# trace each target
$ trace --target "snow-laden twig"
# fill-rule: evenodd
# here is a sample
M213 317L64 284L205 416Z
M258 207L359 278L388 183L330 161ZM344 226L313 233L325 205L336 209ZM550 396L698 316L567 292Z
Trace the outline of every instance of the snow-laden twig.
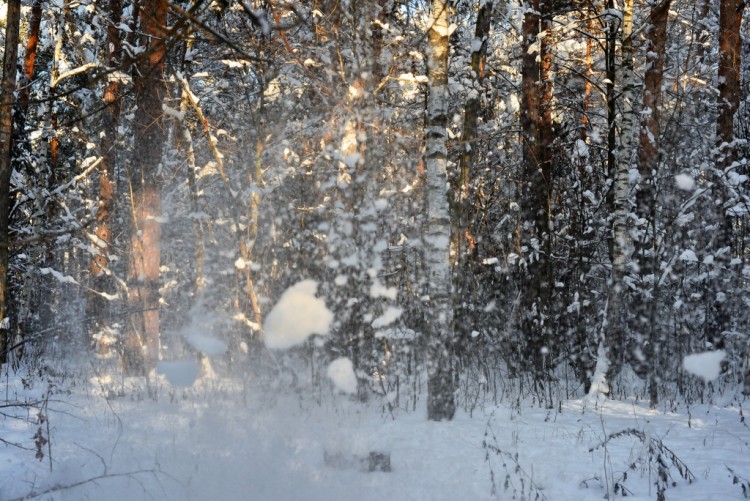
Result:
M685 463L677 456L675 452L665 445L661 439L649 435L643 431L633 428L629 428L609 434L602 442L589 448L589 453L602 448L606 448L609 442L614 439L626 436L633 436L637 438L647 447L648 455L648 465L650 470L652 465L656 467L656 479L655 484L657 488L657 500L662 500L666 499L665 492L667 487L675 484L671 480L670 465L677 469L680 476L689 483L693 483L697 478ZM635 470L635 463L630 468Z
M67 484L60 484L41 491L33 491L21 497L9 499L8 501L21 501L33 499L52 493L68 490L101 480L108 479L126 477L133 477L136 475L148 473L156 476L157 473L164 473L156 469L141 469L127 472L117 473L107 473L89 478L79 481Z
M750 480L740 475L727 465L725 463L725 468L729 471L732 476L732 480L733 484L740 484L744 498L750 498Z

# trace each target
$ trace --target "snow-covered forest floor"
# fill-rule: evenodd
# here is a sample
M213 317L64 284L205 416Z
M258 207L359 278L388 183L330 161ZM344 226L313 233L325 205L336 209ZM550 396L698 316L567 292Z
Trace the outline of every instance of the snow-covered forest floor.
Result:
M404 499L415 500L494 499L601 500L613 489L634 499L656 499L664 485L666 500L742 499L750 487L750 428L745 418L750 406L742 397L711 394L714 404L665 403L651 411L645 402L632 399L595 404L581 399L563 400L553 409L539 408L532 395L521 399L510 389L496 405L481 396L460 410L452 422L433 423L425 420L424 397L418 397L415 410L404 410L406 402L391 411L377 396L364 404L335 391L328 381L315 391L301 383L296 388L244 378L203 378L188 388L174 388L161 376L150 382L91 377L92 367L76 376L52 376L49 370L29 376L27 368L4 378L0 423L0 499L78 499L255 500ZM389 454L391 470L367 472L370 452Z

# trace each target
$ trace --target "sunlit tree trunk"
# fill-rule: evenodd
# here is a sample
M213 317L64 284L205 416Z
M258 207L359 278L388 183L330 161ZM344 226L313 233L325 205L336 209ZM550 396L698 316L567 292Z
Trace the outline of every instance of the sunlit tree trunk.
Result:
M109 301L113 293L109 267L109 257L112 240L112 214L115 194L114 179L117 156L116 140L122 102L121 93L121 83L117 73L111 76L105 87L103 99L105 107L102 116L102 130L100 143L102 160L98 167L99 175L99 196L93 245L96 252L89 265L91 281L91 291L88 296L87 309L90 335L96 335L109 321ZM106 37L107 64L111 71L118 68L121 48L119 24L122 16L122 0L110 0L109 5L110 18Z
M20 0L8 0L5 39L5 46L2 81L0 81L0 258L0 364L7 362L7 353L10 324L8 314L9 309L8 276L9 246L10 241L9 230L10 186L12 170L12 143L13 121L12 113L16 83L16 72L21 4Z
M19 112L19 116L17 122L19 132L23 134L30 99L31 85L34 79L35 70L35 66L41 21L43 0L34 0L31 10L31 15L29 21L28 34L25 48L21 87L18 92Z
M638 264L640 276L641 309L636 314L637 335L639 336L648 368L650 404L655 407L657 401L657 386L659 377L658 364L658 344L656 322L656 306L658 281L656 264L655 247L656 204L655 193L656 174L660 158L660 118L662 102L662 88L668 15L671 0L664 0L651 6L646 48L646 68L644 84L638 162L639 181L636 196L636 213L642 225L637 229Z
M158 360L160 343L159 298L161 226L162 219L159 169L165 138L162 116L162 104L166 90L163 79L166 51L164 37L168 5L166 0L154 0L141 5L141 30L147 39L145 44L146 56L139 60L139 73L136 102L138 107L135 119L135 149L137 153L130 176L132 204L131 243L128 279L128 295L130 318L128 322L124 356L124 367L129 373L138 374L154 367Z
M183 119L176 124L178 129L176 136L176 146L185 156L189 191L190 189L191 211L196 214L200 213L197 179L198 167L196 163L195 152L192 134L188 122ZM196 296L204 290L206 283L206 277L204 276L205 254L204 232L203 227L204 222L197 218L193 222L195 241L194 289ZM192 69L192 63L185 57L193 48L195 37L189 33L184 45L182 55L181 71L183 79ZM181 89L180 112L186 115L193 106L189 93L188 83L185 79Z
M451 345L453 334L453 310L450 253L451 226L447 184L447 150L446 146L448 118L448 71L450 14L447 0L433 0L429 32L428 58L427 62L429 83L425 143L425 167L427 182L427 213L424 243L427 274L427 287L429 298L429 313L425 312L428 329L428 420L451 420L455 412L454 387L451 356Z

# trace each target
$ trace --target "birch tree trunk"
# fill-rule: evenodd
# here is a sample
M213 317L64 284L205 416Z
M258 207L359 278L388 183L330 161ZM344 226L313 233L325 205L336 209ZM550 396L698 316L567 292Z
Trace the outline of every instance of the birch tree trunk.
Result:
M12 113L16 83L16 72L21 4L20 0L9 0L7 9L5 49L3 63L3 73L0 85L0 240L0 365L6 362L10 323L8 315L9 310L8 277L9 243L10 182L13 168L11 162L12 158L12 143L13 121Z
M447 163L448 87L448 71L450 16L448 2L444 0L433 0L428 43L428 87L425 148L425 167L427 182L427 212L424 245L426 257L428 305L430 311L426 312L428 361L428 419L434 421L451 420L455 412L454 387L451 360L451 343L453 335L452 284L450 257L451 222L448 195Z
M628 212L628 174L636 147L635 138L635 117L634 108L636 81L635 83L633 37L633 18L634 0L625 0L622 13L621 42L621 73L622 91L619 98L620 120L620 142L617 151L615 172L610 173L612 184L610 188L611 200L610 209L612 216L612 229L610 250L611 272L608 287L607 327L605 331L608 341L608 356L613 365L609 371L610 379L622 365L625 355L626 332L623 326L622 315L626 258L628 254L627 216Z
M628 206L628 174L634 150L634 107L635 80L632 37L633 33L633 0L625 0L622 10L622 20L609 20L610 31L608 39L612 41L608 46L610 68L608 78L612 82L607 84L609 125L608 175L611 183L607 196L607 204L611 220L611 231L609 237L609 254L611 266L608 288L606 319L601 331L597 361L590 393L609 394L609 383L622 366L625 355L626 333L622 319L625 267L628 250L627 220ZM615 44L618 32L618 24L621 43L621 74L622 90L618 98L614 92L616 79L615 60ZM619 107L620 143L616 146L617 111Z

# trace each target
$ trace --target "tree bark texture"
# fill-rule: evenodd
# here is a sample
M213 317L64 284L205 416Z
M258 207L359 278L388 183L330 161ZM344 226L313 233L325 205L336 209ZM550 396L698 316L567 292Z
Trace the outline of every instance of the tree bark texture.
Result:
M8 278L9 246L10 238L9 232L10 188L12 169L12 145L14 92L16 87L16 72L19 38L19 29L21 4L20 0L9 0L7 9L5 49L3 63L3 73L0 85L0 240L0 307L0 365L6 362L10 323L8 315L9 307Z
M517 318L517 329L525 340L524 364L533 370L536 380L541 380L545 371L545 361L549 346L551 287L550 252L551 248L551 227L550 210L552 179L551 105L552 101L551 63L552 51L551 39L552 6L547 0L527 0L522 30L523 36L521 124L523 150L523 169L519 196L522 209L520 252L525 257L527 270L522 273L520 312ZM543 30L540 36L540 22Z
M168 5L166 0L154 0L141 5L141 30L146 38L145 48L147 56L139 60L139 76L137 82L137 113L135 119L135 148L138 153L133 163L130 181L132 206L131 241L128 281L128 296L130 316L123 360L126 370L132 374L137 374L153 368L158 360L160 343L159 299L161 220L161 201L159 167L166 136L162 121L162 104L166 90L163 78L166 54L164 35Z
M95 335L109 321L109 300L96 292L100 292L110 295L114 292L109 271L109 257L112 240L112 215L115 198L115 188L114 181L117 158L116 152L117 148L116 141L122 103L120 79L115 75L111 76L105 87L103 101L105 106L102 116L102 132L100 144L102 160L98 168L99 178L98 208L96 218L94 247L96 253L91 260L89 267L91 286L87 304L88 309L87 316L90 323L90 334ZM122 17L122 0L109 0L109 24L107 28L107 64L111 72L120 66L121 46L119 25Z
M657 358L658 352L655 325L657 276L656 257L654 256L656 215L655 190L656 174L660 158L660 115L662 103L662 88L668 16L671 0L663 0L652 5L649 15L646 52L646 70L644 80L643 100L638 158L639 181L636 196L636 213L642 223L638 231L637 249L641 288L641 311L637 312L637 332L644 342L644 353L648 367L649 391L652 406L656 406L657 400L658 367Z
M31 15L29 21L28 34L25 49L21 86L18 93L19 113L19 117L17 118L18 130L22 135L25 128L26 115L28 111L31 90L31 86L34 79L37 52L42 14L43 0L34 0L31 10Z
M635 89L633 34L633 18L634 0L625 0L622 12L622 25L620 29L621 47L621 73L620 78L622 90L619 97L620 131L620 139L617 148L615 169L608 174L612 183L608 194L608 204L612 222L609 248L611 267L608 289L608 302L605 335L610 366L609 374L610 380L624 363L626 333L622 319L625 288L624 284L626 259L628 253L629 237L627 232L628 196L629 187L628 174L635 149L635 115L634 111Z
M472 170L476 156L477 146L479 115L481 111L481 96L486 73L485 64L487 47L490 30L494 1L489 0L481 3L477 16L474 39L472 43L471 66L473 85L469 92L464 112L461 153L459 159L459 179L457 192L456 213L457 224L454 233L454 244L457 263L461 264L464 253L474 251L476 247L475 239L472 235L471 220L471 198Z
M718 167L724 169L732 164L736 158L736 151L732 144L734 140L734 118L739 108L741 96L740 81L740 75L742 44L740 29L745 4L744 0L721 0L719 16L719 48L718 87L719 94L717 103L718 113L716 131L716 141L720 150Z
M721 208L719 230L716 239L715 271L712 285L714 298L712 308L712 318L709 324L713 343L717 348L721 348L731 329L731 312L732 304L730 291L734 289L733 274L729 269L733 251L735 217L730 208L738 202L726 177L737 167L737 149L735 144L734 123L742 95L741 87L742 39L740 30L745 4L744 0L721 0L719 14L719 48L718 85L716 136L717 155L716 164L716 174L719 178L715 186L722 193L716 197L721 201ZM750 389L750 368L744 375L746 394Z
M431 309L427 316L428 370L428 420L451 420L455 412L454 387L452 370L451 349L453 322L452 282L450 258L451 224L447 182L447 150L446 146L448 118L448 71L450 14L447 0L432 0L432 16L429 29L428 62L428 91L425 148L425 168L427 180L427 212L425 238L425 250L427 275L427 287Z

